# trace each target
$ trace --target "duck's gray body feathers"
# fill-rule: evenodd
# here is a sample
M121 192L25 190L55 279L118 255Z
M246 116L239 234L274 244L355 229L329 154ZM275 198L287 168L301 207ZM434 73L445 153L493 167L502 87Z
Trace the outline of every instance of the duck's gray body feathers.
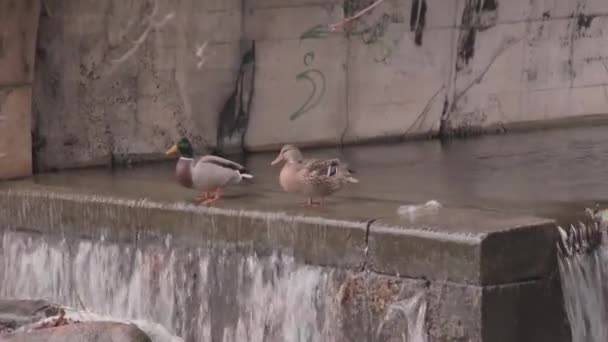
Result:
M176 167L176 175L181 185L189 188L193 188L203 192L207 192L222 188L228 185L240 183L243 178L254 178L250 174L246 173L246 169L241 165L221 157L208 155L198 159L180 158Z

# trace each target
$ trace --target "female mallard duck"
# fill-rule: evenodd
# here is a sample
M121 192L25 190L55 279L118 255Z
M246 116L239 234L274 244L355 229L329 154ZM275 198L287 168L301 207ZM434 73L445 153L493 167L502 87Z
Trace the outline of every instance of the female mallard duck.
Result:
M207 204L220 199L221 195L221 190L228 185L240 183L244 178L249 179L253 178L252 174L247 173L246 169L241 165L226 159L216 156L208 155L194 160L192 146L187 138L182 138L178 143L172 146L166 153L168 155L178 152L180 156L176 166L176 175L178 180L181 185L187 188L193 188L202 192L202 195L196 198L197 201ZM214 196L210 193L214 191Z
M358 183L358 180L350 175L354 172L338 159L321 160L313 159L304 159L299 149L292 145L284 145L278 156L270 165L275 165L283 161L285 162L280 173L279 182L283 190L290 193L298 193L306 196L308 199L305 205L322 205L324 198L338 191L347 183ZM313 198L319 198L320 202L313 202Z

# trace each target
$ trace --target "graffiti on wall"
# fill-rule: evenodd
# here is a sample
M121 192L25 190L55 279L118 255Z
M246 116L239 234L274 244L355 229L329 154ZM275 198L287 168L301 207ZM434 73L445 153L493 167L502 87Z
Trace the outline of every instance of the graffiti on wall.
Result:
M390 29L395 24L403 24L405 21L403 14L397 11L391 13L385 12L371 20L362 19L357 23L357 27L352 31L347 34L352 37L358 37L362 43L374 49L374 62L379 63L387 63L390 59L397 48L405 34L405 30L399 29L397 26L395 30Z
M334 35L345 35L350 39L357 39L374 50L374 61L378 63L387 63L405 35L407 31L405 27L405 17L401 8L395 7L382 10L373 9L380 1L372 3L349 0L345 2L344 19L336 23L330 24L318 24L303 32L300 36L300 40L311 39L322 39ZM414 0L412 3L410 23L410 31L415 33L414 41L416 45L422 45L422 35L426 22L426 13L427 9L426 0ZM338 31L338 27L343 27L343 31Z
M316 68L312 68L311 65L314 61L315 55L313 51L309 51L304 55L303 60L304 67L310 67L296 76L296 83L303 80L308 82L311 86L310 93L300 107L289 116L291 122L317 106L325 94L326 86L326 79L324 73Z

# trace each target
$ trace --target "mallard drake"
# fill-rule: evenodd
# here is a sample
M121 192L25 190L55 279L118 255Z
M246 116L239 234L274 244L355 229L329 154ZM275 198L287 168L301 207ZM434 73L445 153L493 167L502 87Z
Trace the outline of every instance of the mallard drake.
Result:
M202 195L196 198L197 201L206 204L213 202L221 198L222 190L226 186L239 183L244 179L249 179L253 178L242 165L217 156L209 155L194 159L192 146L187 138L183 138L165 152L168 155L179 153L180 157L176 165L176 176L179 183L186 188L192 188L201 191Z
M307 202L304 204L310 206L317 205L322 205L324 198L340 190L345 184L352 183L358 183L357 179L351 176L354 172L344 163L337 159L320 160L314 159L304 159L300 150L295 145L284 145L277 158L270 165L276 165L283 161L284 163L279 176L279 182L283 190L289 193L298 193L307 197ZM313 198L319 198L319 202L314 202Z

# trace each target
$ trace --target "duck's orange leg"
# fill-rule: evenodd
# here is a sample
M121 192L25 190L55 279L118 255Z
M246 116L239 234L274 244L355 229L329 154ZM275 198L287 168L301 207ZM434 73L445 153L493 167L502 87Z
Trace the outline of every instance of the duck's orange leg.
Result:
M204 204L209 204L214 202L220 199L222 195L222 193L221 188L216 188L215 193L214 191L214 196L209 198L202 203Z
M195 198L195 201L201 203L199 202L204 202L208 200L210 197L210 193L208 192L203 192L202 194Z
M302 203L301 205L309 207L313 207L318 206L322 203L318 202L314 202L312 197L308 197L306 202Z

